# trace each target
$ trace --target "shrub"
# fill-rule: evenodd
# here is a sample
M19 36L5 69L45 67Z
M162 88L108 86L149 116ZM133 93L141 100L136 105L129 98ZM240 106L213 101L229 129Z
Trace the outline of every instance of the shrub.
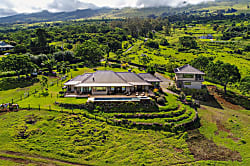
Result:
M168 41L166 40L168 39L163 39L160 41L160 45L165 46L169 45Z
M48 96L49 94L49 92L48 91L44 91L40 94L43 96Z
M243 144L246 144L246 141L242 139L239 141Z
M165 105L166 99L165 101L165 97L161 97L157 98L157 103L160 105Z
M186 101L188 102L192 102L192 96L186 96Z
M7 71L9 72L4 72L0 73L0 78L3 77L9 77L16 76L16 72L14 71Z
M153 48L159 49L159 43L155 41L149 40L144 44L147 46Z
M0 91L5 90L20 88L24 88L25 87L30 86L39 81L37 78L26 79L25 77L21 77L20 79L16 78L4 78L0 79Z

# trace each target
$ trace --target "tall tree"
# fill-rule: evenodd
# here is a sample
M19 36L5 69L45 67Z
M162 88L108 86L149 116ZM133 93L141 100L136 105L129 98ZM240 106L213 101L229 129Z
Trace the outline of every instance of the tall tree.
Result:
M89 41L86 41L82 44L77 46L75 53L76 56L81 58L85 63L92 65L94 65L100 62L100 61L103 57L104 53L100 46L98 45L96 41L92 41L88 40Z
M200 57L196 58L192 61L191 60L191 65L196 68L204 72L206 71L207 67L212 60L213 62L213 58L212 57L198 56Z
M27 55L8 55L7 57L3 57L1 61L0 62L1 67L2 71L15 71L19 79L20 74L27 74L25 75L32 73L35 69L39 68L33 63L32 64L30 57Z
M197 43L193 37L187 36L182 36L184 37L179 37L179 42L182 47L190 49L193 49L197 47Z
M237 67L237 66L229 64L230 63L225 63L221 61L217 61L216 63L209 63L208 68L208 76L212 77L213 79L219 81L224 87L224 91L226 95L227 92L227 87L228 83L234 83L240 80L241 76Z

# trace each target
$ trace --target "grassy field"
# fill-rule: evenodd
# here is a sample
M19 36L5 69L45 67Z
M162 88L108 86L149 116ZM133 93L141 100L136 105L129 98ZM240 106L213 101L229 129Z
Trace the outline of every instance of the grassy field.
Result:
M214 141L217 145L231 149L233 151L239 152L242 158L242 163L238 164L241 165L249 165L250 161L250 157L249 152L250 147L249 143L250 139L249 126L249 111L243 110L232 110L224 107L224 110L214 108L205 106L203 106L198 112L201 118L202 127L199 129L200 133L210 140ZM238 165L233 162L229 162L226 164L233 165Z
M192 157L189 152L184 139L179 136L175 136L171 133L160 131L149 131L130 130L118 127L109 126L105 124L84 118L84 117L44 111L20 111L22 112L10 113L0 116L2 123L0 124L1 128L0 135L1 142L0 147L1 151L12 151L33 154L38 154L42 156L86 164L105 165L134 165L138 163L150 164L157 163L161 165L177 163L183 161L192 161ZM20 138L20 132L22 129L27 128L25 132L28 137L26 138ZM174 150L176 148L180 148L186 151L183 153L179 153ZM28 121L31 119L35 120L36 122L30 125Z
M67 165L67 162L82 164L101 165L136 165L140 164L151 165L173 165L186 163L188 165L205 165L209 164L224 165L248 165L249 161L249 112L245 111L237 111L224 108L224 110L206 106L202 106L198 111L201 119L202 126L198 129L192 131L188 131L188 134L182 132L178 134L162 131L146 130L130 129L108 125L104 122L97 121L85 118L81 115L68 114L59 112L43 111L23 111L8 113L0 115L0 157L11 157L10 161L5 158L0 163L12 165L16 162L21 163L20 158L28 160L31 164L59 162L62 165ZM232 159L230 154L236 154ZM226 161L231 159L239 161ZM204 139L196 139L201 137ZM189 143L192 139L192 144Z
M162 131L130 129L111 125L93 119L89 119L79 114L71 114L71 110L60 112L60 108L54 104L55 101L59 102L80 104L86 102L86 99L64 98L57 98L57 93L62 89L59 81L59 85L55 84L48 87L50 95L46 97L39 97L37 93L17 103L22 107L29 107L38 108L38 104L43 108L47 109L50 108L59 111L43 111L27 110L9 113L3 113L0 117L0 164L5 165L35 165L53 163L59 165L71 165L71 163L97 165L174 165L180 164L195 165L248 165L249 161L249 111L237 111L226 108L222 109L218 109L206 106L202 106L198 111L201 121L202 126L198 129L192 131L175 133ZM151 120L135 119L130 119L135 122L149 122L166 123L165 119L156 119ZM93 69L84 68L77 71L72 71L73 77L84 72L92 72ZM176 101L172 95L168 95L168 102L174 106ZM115 113L101 114L97 116L108 116L113 117ZM74 113L79 112L89 113L85 110L74 110ZM115 69L115 71L126 71L123 69ZM103 70L103 67L99 67L98 70ZM6 95L12 95L11 91Z
M146 130L135 128L132 129L110 125L105 122L87 118L83 114L87 114L94 117L86 110L75 110L73 112L64 108L64 112L60 112L61 108L54 104L55 102L71 103L78 104L85 103L87 99L63 98L56 97L58 93L61 89L61 81L48 87L50 95L46 97L39 96L39 92L17 103L22 107L27 107L36 108L40 105L42 109L50 109L58 111L45 111L25 110L17 112L5 113L0 113L0 165L39 165L43 164L72 165L71 163L97 165L174 165L180 164L193 165L248 165L249 161L249 112L241 110L237 111L226 108L222 109L218 109L207 106L202 106L198 111L201 121L202 126L198 129L192 131L175 133L158 130ZM128 119L134 122L147 123L160 123L164 124L168 118L140 119L136 118ZM77 71L70 71L68 80L72 76L74 77L85 72L93 72L93 69L86 68L82 68ZM167 100L171 108L180 105L174 96L169 94ZM104 114L96 113L98 116L111 118L117 113L108 113ZM0 94L1 97L14 95L16 94L11 90ZM161 114L172 113L170 112L155 112L151 114ZM124 69L117 69L105 68L116 71L127 71ZM36 84L30 87L26 87L31 89L40 86ZM105 70L104 67L98 67L97 70ZM175 124L184 123L185 119ZM140 72L137 68L133 70ZM121 113L124 115L132 113ZM84 113L82 114L75 114L80 112ZM54 78L49 81L56 80Z

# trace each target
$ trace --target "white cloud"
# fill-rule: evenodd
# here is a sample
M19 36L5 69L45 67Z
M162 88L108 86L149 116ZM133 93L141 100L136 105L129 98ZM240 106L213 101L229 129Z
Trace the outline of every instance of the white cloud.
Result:
M16 13L14 10L10 9L0 8L0 17L11 16L11 15L15 15Z
M101 7L115 7L119 8L126 7L149 7L170 6L174 7L178 6L184 2L188 3L189 4L197 4L202 2L213 1L215 0L0 0L0 9L6 13L7 12L8 13L5 9L9 9L11 11L14 11L18 13L24 13L37 12L42 10L59 11L72 11L77 9L96 8L96 6ZM0 12L0 16L1 18L1 14Z
M171 0L137 0L136 6L139 7L157 7L166 6L177 7L181 6L185 4L198 4L202 2L215 1L213 0L173 0L175 1Z
M90 9L96 8L98 7L91 3L82 2L78 0L73 0L69 1L65 0L54 0L53 2L48 4L48 9L56 12L57 11L73 11L79 9L85 9L92 8Z

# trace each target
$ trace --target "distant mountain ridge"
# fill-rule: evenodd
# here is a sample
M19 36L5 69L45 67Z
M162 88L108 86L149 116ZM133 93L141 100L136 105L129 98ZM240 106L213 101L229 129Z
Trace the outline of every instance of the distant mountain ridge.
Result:
M86 18L92 17L107 13L111 12L113 10L110 8L100 8L98 9L86 9L78 10L71 12L61 12L53 13L46 10L37 13L25 14L19 14L11 16L4 17L0 18L0 23L27 23L40 22L59 21L63 21L75 19Z
M163 17L173 15L180 13L184 13L196 10L215 8L215 10L223 8L225 9L233 7L234 5L238 5L240 4L245 7L248 12L250 11L247 7L250 3L248 0L216 0L210 2L198 4L199 5L188 5L180 7L172 8L174 7L161 7L139 8L132 8L128 7L121 9L116 9L107 7L92 9L79 9L75 11L67 12L61 12L53 13L46 10L37 13L25 14L19 14L11 16L5 17L0 18L0 24L13 23L29 23L42 22L59 21L63 21L86 18L92 18L97 16L107 18L119 18L124 17L122 18L131 17L151 17L153 18L159 16Z

